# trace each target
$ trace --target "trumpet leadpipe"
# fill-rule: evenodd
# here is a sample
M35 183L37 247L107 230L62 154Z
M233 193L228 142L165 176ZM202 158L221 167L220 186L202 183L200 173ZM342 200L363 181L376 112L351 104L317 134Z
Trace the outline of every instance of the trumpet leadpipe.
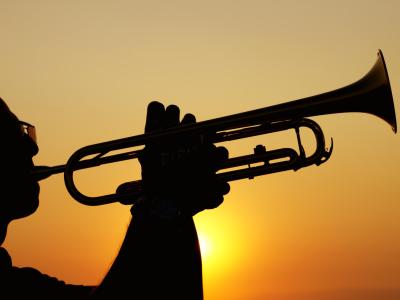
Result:
M137 150L106 156L105 156L108 152L101 153L94 157L89 159L82 160L78 162L72 166L73 171L99 166L116 162L138 158L140 150ZM45 179L53 175L65 172L67 165L58 165L53 167L45 166L35 166L31 173L37 181Z

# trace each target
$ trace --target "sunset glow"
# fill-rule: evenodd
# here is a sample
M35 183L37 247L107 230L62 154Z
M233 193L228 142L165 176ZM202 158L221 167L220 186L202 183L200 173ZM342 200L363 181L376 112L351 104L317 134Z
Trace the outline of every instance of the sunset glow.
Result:
M203 234L199 235L199 242L203 261L207 260L207 259L211 254L212 256L212 245L209 239L203 235L201 235Z
M382 49L387 64L397 116L400 121L400 0L281 1L257 0L147 1L63 0L55 1L1 0L0 5L0 96L21 119L35 125L38 134L40 151L34 160L37 165L63 165L74 151L84 146L143 133L147 103L153 100L179 105L182 113L194 113L198 121L226 116L331 91L360 79L374 65L378 49ZM386 300L400 299L400 135L395 135L387 124L375 116L356 112L312 117L323 129L328 148L332 137L334 144L332 156L325 164L230 183L231 189L220 207L201 212L194 217L202 252L205 300ZM15 266L30 266L70 283L94 285L99 283L112 263L124 237L131 215L128 207L117 203L98 207L85 206L72 199L66 190L62 174L41 182L40 207L34 215L11 223L4 246L10 252ZM91 195L113 192L120 183L140 178L140 164L131 162L82 172L79 176L79 188ZM296 146L295 134L291 133L255 137L230 146L230 155L251 154L259 143L269 150Z

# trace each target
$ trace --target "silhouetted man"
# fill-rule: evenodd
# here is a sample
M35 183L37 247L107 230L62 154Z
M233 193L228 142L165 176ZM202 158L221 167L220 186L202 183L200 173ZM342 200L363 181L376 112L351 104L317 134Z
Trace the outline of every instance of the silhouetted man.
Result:
M140 160L144 185L142 195L131 208L132 219L119 253L102 283L96 288L69 284L43 274L32 268L21 268L12 266L12 261L5 248L0 248L0 299L18 299L22 297L66 299L85 299L90 297L108 299L114 298L149 299L203 299L202 285L201 256L195 227L192 216L205 209L215 208L222 203L223 197L229 190L229 184L218 180L215 173L219 163L227 158L227 150L204 142L204 136L192 136L154 141L147 145L141 155ZM34 127L19 120L9 109L5 102L0 99L0 134L2 141L0 148L0 165L3 176L0 181L0 244L5 240L8 223L14 220L26 217L35 212L39 204L39 185L31 174L34 167L32 157L38 153L35 137ZM166 108L159 102L151 102L148 107L145 131L149 133L171 127L195 122L194 115L186 114L180 123L179 107L171 105Z

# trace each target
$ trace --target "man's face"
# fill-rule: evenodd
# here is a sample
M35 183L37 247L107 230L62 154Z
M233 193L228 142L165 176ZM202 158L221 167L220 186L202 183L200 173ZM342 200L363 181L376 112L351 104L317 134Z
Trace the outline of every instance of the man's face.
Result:
M32 177L31 173L33 166L32 157L37 154L38 148L35 142L24 132L18 119L9 109L3 100L0 98L0 171L2 175L0 181L0 218L7 222L30 215L37 209L39 202L39 186L36 180Z

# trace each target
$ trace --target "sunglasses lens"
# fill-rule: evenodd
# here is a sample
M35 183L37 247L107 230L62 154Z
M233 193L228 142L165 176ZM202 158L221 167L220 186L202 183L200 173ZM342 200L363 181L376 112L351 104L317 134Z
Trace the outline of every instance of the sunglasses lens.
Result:
M37 143L36 131L35 127L32 126L27 128L27 133L30 138L36 143Z
M21 123L21 127L22 131L26 134L27 134L36 144L37 142L36 130L34 126L28 123L24 122L19 122Z

